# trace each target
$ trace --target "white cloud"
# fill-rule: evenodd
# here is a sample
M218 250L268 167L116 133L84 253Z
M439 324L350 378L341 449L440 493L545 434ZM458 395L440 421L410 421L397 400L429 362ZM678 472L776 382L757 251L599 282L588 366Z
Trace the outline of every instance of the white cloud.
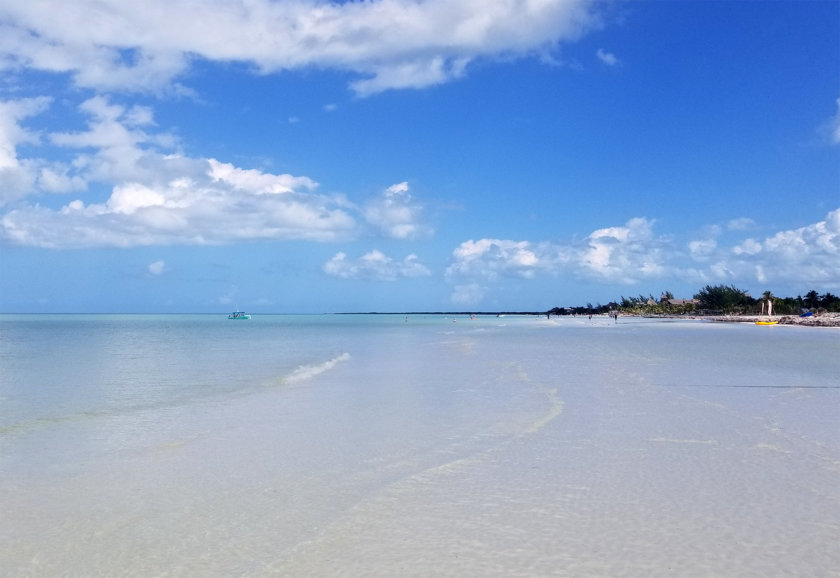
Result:
M533 278L538 272L549 272L554 269L567 258L559 247L546 243L537 244L525 241L493 239L466 240L453 251L453 261L446 271L447 278L452 279L470 278L494 281L501 277L510 276L525 278Z
M287 174L279 175L268 174L254 169L241 169L227 163L222 163L210 158L210 176L215 183L224 182L238 190L251 191L255 194L263 195L292 193L296 190L304 189L311 190L317 188L317 183L306 177L296 177Z
M86 190L87 186L85 179L78 175L71 175L69 171L73 170L69 166L58 163L54 163L50 166L43 166L40 170L37 180L37 184L40 190L49 193L55 193L78 192Z
M162 260L158 260L148 265L148 271L151 275L158 276L162 275L167 269L165 262Z
M323 268L327 274L347 279L395 280L399 278L428 276L432 273L426 266L421 263L416 255L410 254L401 261L397 261L378 250L374 250L355 260L348 259L346 253L340 252L326 262Z
M840 273L840 208L829 213L825 220L802 228L780 232L764 241L762 246L773 255L788 262L801 262L805 260L821 259L826 257L834 259L834 269Z
M72 201L57 211L38 206L27 206L10 211L0 218L0 235L17 244L50 248L70 248L100 246L124 247L177 244L221 244L244 240L278 240L299 239L317 241L329 241L347 238L353 235L357 223L334 198L286 188L296 177L264 173L248 174L246 179L237 171L221 176L215 170L224 163L209 159L189 162L204 167L204 174L176 178L164 183L128 182L115 186L106 202L85 204L80 200ZM285 191L267 195L265 187ZM180 159L172 159L178 165Z
M448 81L463 76L467 64L470 59L462 58L450 61L442 57L399 63L393 63L386 66L376 66L371 69L372 77L352 82L350 86L358 95L365 96L391 89L422 88L444 83Z
M347 212L348 204L343 198L316 194L318 184L310 178L241 168L214 159L190 158L169 149L175 142L171 135L145 131L155 124L150 109L143 107L122 107L100 96L84 101L81 108L89 117L87 131L49 134L52 144L79 151L71 165L41 164L38 179L42 192L84 190L89 182L99 182L111 185L110 197L101 202L72 201L57 210L37 205L19 204L0 218L0 237L17 244L53 248L182 244L218 244L244 240L273 240L296 239L328 241L353 237L357 227L355 219ZM15 129L17 123L6 124L12 128L1 132L12 153L6 156L10 167L15 164L14 144L32 136ZM30 103L18 109L31 115L41 109L43 103ZM35 186L30 180L28 193Z
M81 150L74 163L79 177L87 181L116 182L127 180L153 181L161 171L161 150L172 150L177 141L173 136L167 133L148 133L142 127L154 127L151 109L144 107L127 107L111 103L109 99L96 95L80 104L80 111L88 116L87 130L78 132L52 133L49 138L53 144L64 148Z
M38 135L25 129L21 124L22 120L40 113L48 107L50 99L43 97L6 101L0 101L0 206L8 202L24 196L30 192L36 182L39 163L19 158L17 151L18 145L36 143L40 140Z
M737 255L755 255L761 252L762 248L762 244L752 238L748 238L741 243L732 248L732 252Z
M447 278L453 281L461 279L474 279L493 282L502 277L511 276L529 279L541 275L568 275L605 282L628 284L664 275L666 271L667 257L664 247L666 241L652 235L652 221L642 218L635 218L627 222L625 226L599 229L589 235L585 243L568 245L511 240L491 239L470 240L462 243L453 252L453 261L447 270Z
M613 227L595 231L588 237L588 247L583 251L578 260L582 276L602 281L630 284L637 282L641 279L661 276L665 270L665 257L662 240L653 236L652 229L653 222L644 218L633 218L621 227Z
M73 174L76 169L65 163L37 158L19 158L18 146L22 144L39 146L43 144L45 135L25 129L22 122L43 112L49 107L51 99L46 97L4 101L0 101L0 207L25 197L33 192L54 193L76 192L85 190L87 186L86 180L77 174Z
M389 187L360 210L340 196L317 194L318 183L308 177L238 167L212 158L191 158L178 152L176 139L167 132L156 132L153 111L147 107L123 106L99 95L84 101L79 108L88 117L85 130L47 134L43 140L22 128L17 120L43 111L49 101L35 100L1 103L8 114L0 117L0 158L9 170L0 174L7 184L0 204L17 201L31 193L83 192L96 183L110 187L110 194L102 201L74 199L58 209L20 202L0 217L0 237L17 244L50 248L72 248L96 246L123 247L174 244L219 244L245 240L278 240L297 239L319 241L347 240L359 233L356 211L383 236L398 239L420 239L433 235L433 229L422 221L423 207L413 198L405 181ZM23 142L38 144L46 142L75 154L71 162L57 163L17 158L16 146Z
M779 231L763 239L747 238L731 246L720 246L706 256L710 264L706 269L692 269L694 278L711 281L748 283L753 280L763 283L784 284L834 290L840 289L840 208L828 213L825 220L795 229ZM679 264L674 263L673 269L679 268Z
M696 240L689 243L689 250L692 257L696 260L702 260L713 254L717 247L717 242L713 239L702 239L700 240Z
M192 59L247 63L264 73L314 66L338 68L358 75L351 85L358 94L365 95L393 88L426 87L462 76L468 64L477 58L522 57L552 50L559 42L573 42L600 24L593 0L542 0L538 2L485 2L481 0L383 0L367 2L326 3L319 0L260 0L221 2L210 0L148 0L139 4L117 0L80 0L62 5L61 18L54 16L54 3L48 0L31 0L27 2L8 2L0 6L0 68L24 67L73 75L76 85L101 90L184 90L172 81L186 71Z
M730 220L727 224L727 229L731 231L744 231L749 230L755 227L755 222L753 219L746 217L739 218Z
M546 275L586 279L604 283L622 285L677 278L687 282L748 284L754 282L812 286L825 290L840 290L840 208L829 213L824 221L796 229L777 232L763 239L748 238L725 244L711 235L679 245L669 237L654 233L654 221L644 218L632 218L622 226L605 227L592 232L583 243L540 243L518 240L482 239L462 242L453 252L452 262L446 271L446 279L460 288L474 286L473 295L484 294L505 275L528 279ZM708 227L707 234L721 233L722 227Z
M24 129L19 123L22 119L39 114L49 106L50 99L43 97L8 101L0 101L0 169L18 166L16 150L17 145L23 143L32 143L38 141L38 136Z
M368 203L364 210L365 219L387 237L398 239L416 239L430 236L433 232L431 227L421 222L423 207L415 201L409 192L408 182L402 182L388 187L380 196Z
M604 64L610 67L617 66L620 62L618 58L614 54L607 52L602 49L598 49L597 54L598 59Z

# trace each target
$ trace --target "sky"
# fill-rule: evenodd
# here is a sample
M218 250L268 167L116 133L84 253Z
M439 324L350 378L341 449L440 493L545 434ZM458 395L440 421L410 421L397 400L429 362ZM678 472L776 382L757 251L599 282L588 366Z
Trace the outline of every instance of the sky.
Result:
M540 311L641 295L690 297L707 285L733 285L754 295L840 292L840 1L790 1L384 0L330 2L319 0L82 0L57 5L49 0L5 0L0 6L0 312L205 312L300 313L390 311Z

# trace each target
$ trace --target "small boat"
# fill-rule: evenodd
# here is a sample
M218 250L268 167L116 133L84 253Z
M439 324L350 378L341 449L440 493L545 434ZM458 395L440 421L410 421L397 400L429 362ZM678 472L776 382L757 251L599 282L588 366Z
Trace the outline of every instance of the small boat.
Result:
M241 311L234 311L228 315L228 320L246 320L251 319L251 315Z
M780 322L777 320L772 320L774 321L767 320L769 321L756 321L755 324L757 325L761 325L765 326L774 325L778 324Z

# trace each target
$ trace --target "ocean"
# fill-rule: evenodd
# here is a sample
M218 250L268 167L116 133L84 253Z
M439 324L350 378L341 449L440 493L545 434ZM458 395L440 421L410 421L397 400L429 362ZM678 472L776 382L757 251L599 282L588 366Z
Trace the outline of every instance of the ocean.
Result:
M41 577L148 576L839 576L840 564L840 331L834 329L597 317L402 315L256 315L249 321L228 321L224 315L0 315L0 575Z

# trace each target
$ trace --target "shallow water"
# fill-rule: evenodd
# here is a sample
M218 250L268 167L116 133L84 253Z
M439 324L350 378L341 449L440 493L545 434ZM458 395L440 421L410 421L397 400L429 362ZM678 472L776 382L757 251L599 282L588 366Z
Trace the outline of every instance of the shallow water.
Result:
M257 316L247 322L209 316L0 316L0 573L12 576L153 576L234 575L263 576L406 576L833 575L840 566L836 545L840 536L840 389L840 332L831 329L579 318L552 320L531 317L351 316Z

